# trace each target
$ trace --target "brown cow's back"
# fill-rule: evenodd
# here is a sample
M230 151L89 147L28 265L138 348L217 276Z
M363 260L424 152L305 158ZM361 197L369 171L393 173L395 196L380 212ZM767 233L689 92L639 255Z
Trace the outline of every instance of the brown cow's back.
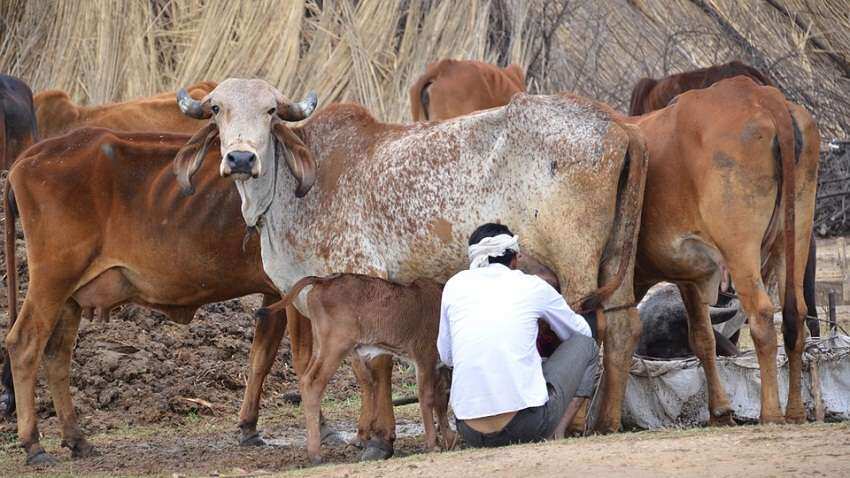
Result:
M671 75L660 80L645 78L641 79L633 89L630 102L629 115L639 115L660 109L668 105L676 96L689 90L706 88L723 79L732 78L736 76L744 76L749 78L760 85L773 86L773 84L766 76L756 69L739 61L733 61L728 63Z
M81 306L105 307L115 305L108 300L121 302L132 299L168 312L168 307L181 306L194 307L251 293L274 292L263 275L257 238L252 237L243 253L242 244L245 229L241 219L239 197L231 182L219 178L214 159L196 175L198 195L183 197L171 170L171 160L189 137L180 134L120 133L98 128L86 128L40 143L27 151L10 175L28 244L28 254L31 270L47 262L66 276L77 276L76 284L64 284L84 299L102 301ZM102 273L113 268L119 271L135 297L106 297L83 286Z
M92 106L80 106L74 103L66 92L58 90L48 90L35 95L34 101L40 136L46 138L57 136L79 127L103 127L118 131L165 131L173 133L195 133L205 122L187 117L180 112L176 102L174 92L165 92L149 97L143 97L123 102ZM214 89L217 83L209 81L204 81L186 88L193 97L200 99Z
M413 121L448 119L484 109L507 105L515 93L525 91L524 75L520 67L513 65L504 68L478 61L444 59L429 65L425 74L420 77L410 89L411 110Z

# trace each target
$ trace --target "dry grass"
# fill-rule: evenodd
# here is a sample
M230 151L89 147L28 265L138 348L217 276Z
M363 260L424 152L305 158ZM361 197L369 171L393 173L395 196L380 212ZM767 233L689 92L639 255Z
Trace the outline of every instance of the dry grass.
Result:
M430 61L445 57L477 59L505 64L512 61L528 69L532 92L576 91L624 110L633 84L639 77L660 75L740 58L768 72L791 98L815 112L825 139L850 136L846 113L850 108L850 8L845 0L612 0L603 2L589 0L245 0L5 0L0 3L0 71L23 78L36 90L57 88L69 91L78 101L95 104L156 93L204 79L219 80L232 76L260 76L279 86L282 92L296 98L312 88L324 102L347 100L362 103L387 122L409 120L407 89Z

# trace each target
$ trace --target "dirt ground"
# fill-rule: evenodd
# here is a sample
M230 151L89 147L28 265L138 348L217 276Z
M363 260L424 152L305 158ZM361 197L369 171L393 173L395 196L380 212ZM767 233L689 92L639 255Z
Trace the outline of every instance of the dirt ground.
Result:
M410 458L363 466L355 464L360 450L348 445L327 446L324 450L326 461L343 465L306 468L303 421L298 407L285 402L284 395L296 389L296 378L289 365L289 347L285 340L265 387L259 427L270 446L258 448L238 447L237 417L245 384L250 343L253 336L253 313L259 305L259 296L205 306L189 326L176 325L153 311L130 305L113 312L110 322L83 319L73 361L71 376L72 392L82 428L102 454L97 457L74 461L59 443L58 422L43 380L39 385L38 410L44 447L61 461L59 465L44 471L23 466L24 452L19 448L14 423L0 419L0 476L149 476L249 476L276 473L341 476L440 475L448 474L513 476L520 472L565 474L604 473L655 476L670 474L728 476L746 473L756 476L818 472L827 476L850 476L850 424L810 425L799 427L740 427L733 429L647 432L577 439L534 446L513 447L502 451L465 451L442 454L425 454L417 404L397 408L398 427L397 456ZM332 426L351 437L359 404L356 383L349 367L343 366L331 382L323 408ZM414 392L412 367L401 364L396 367L394 397L409 396ZM23 240L18 240L18 260L23 299L27 281ZM5 286L0 293L0 330L5 330ZM840 308L841 320L850 324L850 308ZM781 453L792 448L795 454Z

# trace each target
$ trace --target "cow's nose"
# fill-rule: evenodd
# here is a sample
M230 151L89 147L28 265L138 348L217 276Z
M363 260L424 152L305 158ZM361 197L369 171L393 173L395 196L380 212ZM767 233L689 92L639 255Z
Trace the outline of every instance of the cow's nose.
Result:
M251 174L257 156L253 152L243 151L233 151L227 154L227 161L232 173L244 173Z

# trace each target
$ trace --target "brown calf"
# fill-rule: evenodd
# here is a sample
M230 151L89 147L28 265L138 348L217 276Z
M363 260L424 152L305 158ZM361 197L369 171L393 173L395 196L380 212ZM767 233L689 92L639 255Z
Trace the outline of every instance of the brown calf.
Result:
M304 287L312 286L304 299L313 314L311 318L313 335L316 346L309 366L300 379L302 402L307 423L307 449L310 460L315 463L321 462L320 439L320 401L328 382L346 356L353 351L366 360L378 355L395 355L412 359L416 366L417 376L417 390L425 431L427 449L433 449L437 444L433 413L436 412L444 447L452 448L457 435L450 429L447 416L448 398L448 385L438 371L439 356L436 345L439 325L442 286L430 280L417 280L405 287L379 278L356 274L338 274L327 277L306 277L295 284L285 299L272 308L281 310L296 300Z
M506 105L515 93L525 91L525 80L523 70L518 66L512 64L505 68L478 61L444 59L429 65L426 71L414 84L410 89L411 112L413 121L430 120L443 120L490 108Z

